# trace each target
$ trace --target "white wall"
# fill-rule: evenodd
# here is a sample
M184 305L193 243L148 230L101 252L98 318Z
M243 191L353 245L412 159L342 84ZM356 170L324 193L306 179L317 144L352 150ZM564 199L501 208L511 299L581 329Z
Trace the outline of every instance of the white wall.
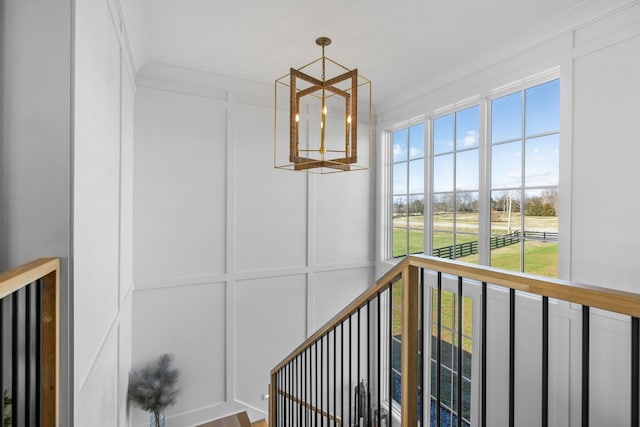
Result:
M493 90L556 67L560 70L561 85L560 276L569 280L640 293L640 267L635 260L636 243L640 236L632 216L640 207L635 187L638 149L635 126L639 115L638 100L640 93L640 2L608 2L596 2L574 12L582 12L580 21L566 15L566 30L543 33L535 41L530 33L517 40L507 41L484 61L470 62L469 67L449 74L462 76L459 80L444 80L407 100L398 99L380 109L379 141L383 141L383 130L419 116L429 117L435 110L475 96L490 96ZM629 423L629 369L630 365L629 318L592 309L591 318L591 379L590 416L593 425L621 426ZM580 425L580 382L581 308L558 303L551 310L551 425ZM520 337L516 340L516 424L527 424L538 416L539 403L526 398L537 393L540 383L534 367L540 363L538 351L540 307L538 301L519 295L517 325ZM489 337L490 424L504 425L508 392L505 373L507 335L505 329L505 294L493 292L490 297L489 323L493 332ZM390 266L382 256L388 230L384 221L384 201L389 197L386 177L382 174L377 177L380 198L378 204L378 275ZM378 168L385 170L384 156L380 156Z
M269 371L273 366L347 303L373 283L373 192L371 171L321 176L273 169L273 87L183 70L151 63L138 72L136 100L134 204L134 365L142 364L164 352L174 353L182 390L177 404L166 412L173 425L193 425L240 410L249 410L252 419L266 417ZM137 409L133 414L133 425L143 425L147 416Z
M132 286L133 119L134 85L120 9L118 1L92 0L75 3L74 108L74 127L73 176L74 198L73 208L74 282L74 419L77 426L103 426L128 425L127 395L126 391L131 360Z
M70 337L68 333L71 297L69 273L70 239L70 204L71 96L71 1L3 1L0 6L0 270L16 267L39 257L60 257L62 262L61 283L61 402L60 415L61 425L70 425L71 397Z
M572 280L640 294L640 266L637 261L635 243L640 237L640 230L627 217L640 209L640 200L637 196L636 157L640 152L637 145L636 124L640 111L638 107L640 64L640 3L578 29L574 34L573 61L573 129L571 191L571 247L570 268ZM591 352L592 362L590 372L592 379L590 416L592 424L618 426L629 425L630 402L628 398L630 386L630 326L628 318L597 312L591 315ZM580 342L579 331L572 331L572 344L575 351ZM572 308L572 318L580 318L579 308ZM577 417L572 417L571 425L579 426ZM577 399L571 399L576 411L578 407ZM576 389L579 385L575 379L571 386ZM608 246L614 250L600 250Z

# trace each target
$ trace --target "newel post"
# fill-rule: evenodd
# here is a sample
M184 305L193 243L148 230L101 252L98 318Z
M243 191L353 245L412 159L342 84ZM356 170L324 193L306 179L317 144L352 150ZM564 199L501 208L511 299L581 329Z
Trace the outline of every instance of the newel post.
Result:
M42 318L42 386L43 390L42 395L42 425L46 427L53 427L58 425L59 405L59 339L60 335L59 318L60 297L59 292L59 265L58 268L42 278L43 289Z
M419 268L408 264L402 272L402 331L401 386L401 405L402 425L411 426L417 425L418 395L418 333L419 311Z
M269 426L277 427L277 401L278 397L277 382L278 372L271 372L271 378L269 388L269 400L268 404L269 408L268 413L269 422Z

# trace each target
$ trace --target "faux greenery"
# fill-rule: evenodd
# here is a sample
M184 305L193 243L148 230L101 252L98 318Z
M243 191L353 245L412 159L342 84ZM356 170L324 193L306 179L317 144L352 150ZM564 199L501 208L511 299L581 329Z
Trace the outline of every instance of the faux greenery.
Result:
M179 374L178 370L172 367L173 358L168 354L162 354L157 360L146 366L138 370L133 370L130 377L128 391L129 400L135 405L153 414L156 421L156 426L160 427L160 415L166 407L175 404L179 390L176 386Z
M12 400L7 389L5 389L3 393L3 426L12 426Z

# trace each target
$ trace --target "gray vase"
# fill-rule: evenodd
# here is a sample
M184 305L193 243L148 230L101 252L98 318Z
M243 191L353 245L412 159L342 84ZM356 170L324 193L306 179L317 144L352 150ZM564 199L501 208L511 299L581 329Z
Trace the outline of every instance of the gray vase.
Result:
M159 413L158 415L158 419L156 419L156 414L152 413L150 415L150 419L149 426L152 427L165 427L165 417L164 413Z

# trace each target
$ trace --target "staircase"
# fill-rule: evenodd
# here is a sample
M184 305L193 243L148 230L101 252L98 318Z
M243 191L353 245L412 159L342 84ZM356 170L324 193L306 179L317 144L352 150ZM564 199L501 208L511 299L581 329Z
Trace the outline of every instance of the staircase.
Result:
M440 426L591 425L622 425L639 426L640 388L640 295L602 288L502 271L486 267L423 256L409 256L399 263L373 286L340 312L277 365L271 372L269 422L271 426L410 426L423 425ZM616 407L604 407L594 394L603 392L599 386L608 373L622 372L621 390L613 390L625 399ZM603 330L611 334L601 346ZM594 350L599 364L590 362ZM623 326L609 330L612 323ZM626 360L622 367L616 360ZM623 336L620 342L611 337ZM615 340L619 348L610 347Z

